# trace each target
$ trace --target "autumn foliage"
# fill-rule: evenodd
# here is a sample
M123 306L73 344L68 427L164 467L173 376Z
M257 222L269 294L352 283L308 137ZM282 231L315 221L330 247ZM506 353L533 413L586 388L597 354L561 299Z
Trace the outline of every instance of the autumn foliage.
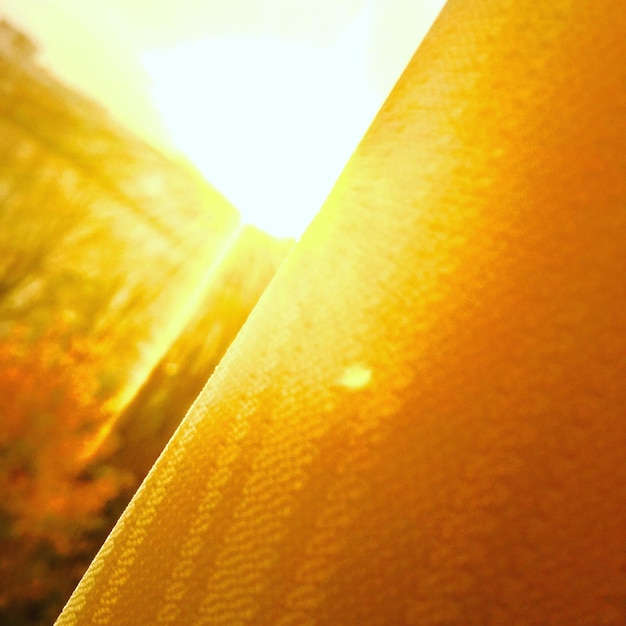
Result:
M70 332L66 324L57 323L38 333L16 324L0 340L0 557L0 610L10 602L44 600L55 594L65 595L80 576L88 562L80 555L92 555L98 531L107 526L105 507L123 488L130 478L127 474L103 463L107 451L103 449L97 457L85 460L83 450L108 416L105 399L100 396L101 387L94 364L102 347L89 339Z
M0 622L4 626L50 626L126 504L213 370L292 244L240 226L239 212L184 159L163 154L116 123L103 108L58 82L33 56L11 46L26 39L5 22L0 31L0 70Z

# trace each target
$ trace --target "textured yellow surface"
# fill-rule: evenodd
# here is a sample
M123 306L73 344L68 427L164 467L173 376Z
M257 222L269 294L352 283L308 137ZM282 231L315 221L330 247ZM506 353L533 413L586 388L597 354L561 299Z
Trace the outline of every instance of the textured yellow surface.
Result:
M351 161L322 212L277 277L87 573L57 624L191 624L334 624L626 624L626 35L626 3L614 0L450 1Z

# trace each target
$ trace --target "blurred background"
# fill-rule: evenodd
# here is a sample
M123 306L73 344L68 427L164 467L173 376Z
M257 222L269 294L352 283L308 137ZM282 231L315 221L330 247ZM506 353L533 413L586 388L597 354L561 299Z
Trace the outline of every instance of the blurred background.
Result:
M163 1L0 0L0 624L51 625L93 556L228 347L286 255L322 203L360 139L440 9L442 1L338 0L334 2Z

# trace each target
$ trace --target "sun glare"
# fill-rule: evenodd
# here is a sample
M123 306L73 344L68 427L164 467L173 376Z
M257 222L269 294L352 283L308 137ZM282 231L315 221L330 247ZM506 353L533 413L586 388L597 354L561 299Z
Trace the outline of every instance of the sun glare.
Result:
M241 212L244 220L280 237L299 237L318 210L375 114L381 101L366 77L365 56L369 14L365 12L357 17L339 39L320 47L304 42L266 37L252 38L216 38L185 43L168 50L153 51L143 56L143 63L152 80L152 97L174 144L192 160L208 180L224 194Z

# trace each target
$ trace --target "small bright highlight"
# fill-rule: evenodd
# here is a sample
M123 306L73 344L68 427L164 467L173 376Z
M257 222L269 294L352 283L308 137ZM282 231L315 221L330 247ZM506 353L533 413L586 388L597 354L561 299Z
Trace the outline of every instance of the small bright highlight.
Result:
M350 389L355 390L365 387L370 383L372 376L372 372L370 368L358 363L346 367L337 381L340 386Z

